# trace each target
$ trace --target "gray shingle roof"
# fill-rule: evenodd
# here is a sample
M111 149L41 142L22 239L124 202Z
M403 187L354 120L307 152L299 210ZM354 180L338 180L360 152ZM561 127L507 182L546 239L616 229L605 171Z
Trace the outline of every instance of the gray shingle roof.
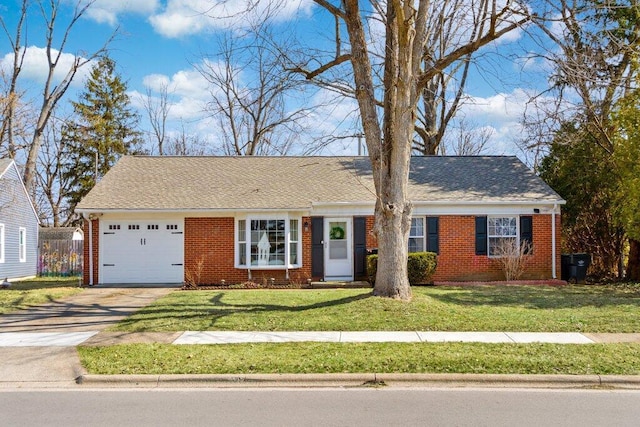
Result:
M12 161L11 159L7 158L1 158L0 161L0 176L2 176L11 163Z
M166 157L124 156L79 204L77 210L210 210L309 209L314 204L351 203L374 203L375 195L369 159L361 157ZM562 199L548 186L515 157L412 157L409 190L412 202L516 202L558 202Z

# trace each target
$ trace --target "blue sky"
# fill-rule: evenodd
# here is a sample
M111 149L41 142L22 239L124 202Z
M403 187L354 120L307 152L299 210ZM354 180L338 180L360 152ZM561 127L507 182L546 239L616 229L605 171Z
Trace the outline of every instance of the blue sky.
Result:
M190 132L215 144L215 126L201 113L202 103L206 101L206 85L193 66L201 61L201 52L212 54L216 35L230 27L239 25L238 20L221 18L241 9L247 0L228 0L226 11L211 6L217 2L209 0L98 0L74 29L65 52L71 61L73 55L96 50L118 26L120 33L110 45L110 56L116 61L119 73L127 81L133 103L136 108L141 108L140 97L147 89L156 90L160 82L168 83L173 93L171 97L170 132L177 132L182 125ZM522 32L516 32L503 41L486 49L479 61L479 70L474 70L466 92L468 100L462 110L467 121L479 127L489 127L493 134L487 152L493 154L521 154L512 142L521 135L519 123L528 96L535 87L543 85L546 73L545 66L538 61L525 62L515 59L534 47L525 42ZM325 16L311 0L287 0L285 9L277 14L282 26L292 25L304 29L303 36L316 35L323 28L332 28L330 23L319 18ZM42 20L35 17L29 21L28 38L28 55L20 83L24 89L37 88L43 77L43 60L44 34ZM318 112L314 117L317 121L316 131L328 133L334 132L353 122L343 117L355 107L351 101L346 101L341 105L333 105ZM0 12L11 30L14 26L19 0L1 0ZM323 154L355 154L357 149L355 140L342 140L326 148ZM0 66L8 66L10 48L4 33L0 39ZM83 88L88 66L76 79L67 98ZM65 7L60 18L60 32L67 21L69 9ZM61 0L63 4L72 5L75 0ZM68 99L62 101L62 108L68 108ZM206 10L208 16L198 13ZM324 96L315 92L316 97Z

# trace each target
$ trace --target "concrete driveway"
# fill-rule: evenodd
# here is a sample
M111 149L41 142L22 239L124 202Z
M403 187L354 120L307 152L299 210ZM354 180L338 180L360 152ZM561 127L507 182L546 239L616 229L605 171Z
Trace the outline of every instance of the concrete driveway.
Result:
M85 333L101 331L175 289L169 288L90 288L79 294L46 304L8 314L0 315L0 333L9 336L26 333L33 335L37 333ZM75 347L9 346L0 348L0 387L50 386L55 387L75 385L75 379L83 373Z
M13 332L65 332L98 331L112 325L159 298L171 292L172 288L89 288L81 293L61 300L0 316L0 333Z

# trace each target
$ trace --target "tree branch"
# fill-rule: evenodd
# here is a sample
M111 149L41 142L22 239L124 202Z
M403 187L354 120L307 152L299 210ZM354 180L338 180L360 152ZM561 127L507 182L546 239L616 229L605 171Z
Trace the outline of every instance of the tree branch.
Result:
M329 62L312 71L308 71L300 67L296 67L287 69L287 71L303 74L307 80L311 80L321 74L332 68L352 59L350 54L343 54Z
M314 2L325 9L333 15L342 18L340 19L345 19L345 13L344 11L325 0L314 0Z

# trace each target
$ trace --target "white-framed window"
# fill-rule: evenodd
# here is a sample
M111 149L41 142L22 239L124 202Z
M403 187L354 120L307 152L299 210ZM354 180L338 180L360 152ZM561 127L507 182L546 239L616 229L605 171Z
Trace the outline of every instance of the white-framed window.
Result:
M0 263L4 263L5 261L5 226L4 224L0 224Z
M498 257L502 255L511 248L519 246L519 240L518 217L514 216L506 216L502 217L487 217L488 256Z
M242 267L262 269L274 269L299 267L301 263L300 219L291 219L284 217L251 217L244 219L239 219L236 223L236 263L238 267Z
M421 252L425 250L425 217L413 217L411 222L410 233L409 231L408 252Z
M19 231L18 242L19 258L19 262L26 262L26 257L27 259L26 252L26 228L20 226Z
M298 259L299 247L300 242L299 235L299 219L289 219L289 264L294 265L299 265Z
M237 223L237 264L241 266L247 266L247 239L246 220L239 220Z

